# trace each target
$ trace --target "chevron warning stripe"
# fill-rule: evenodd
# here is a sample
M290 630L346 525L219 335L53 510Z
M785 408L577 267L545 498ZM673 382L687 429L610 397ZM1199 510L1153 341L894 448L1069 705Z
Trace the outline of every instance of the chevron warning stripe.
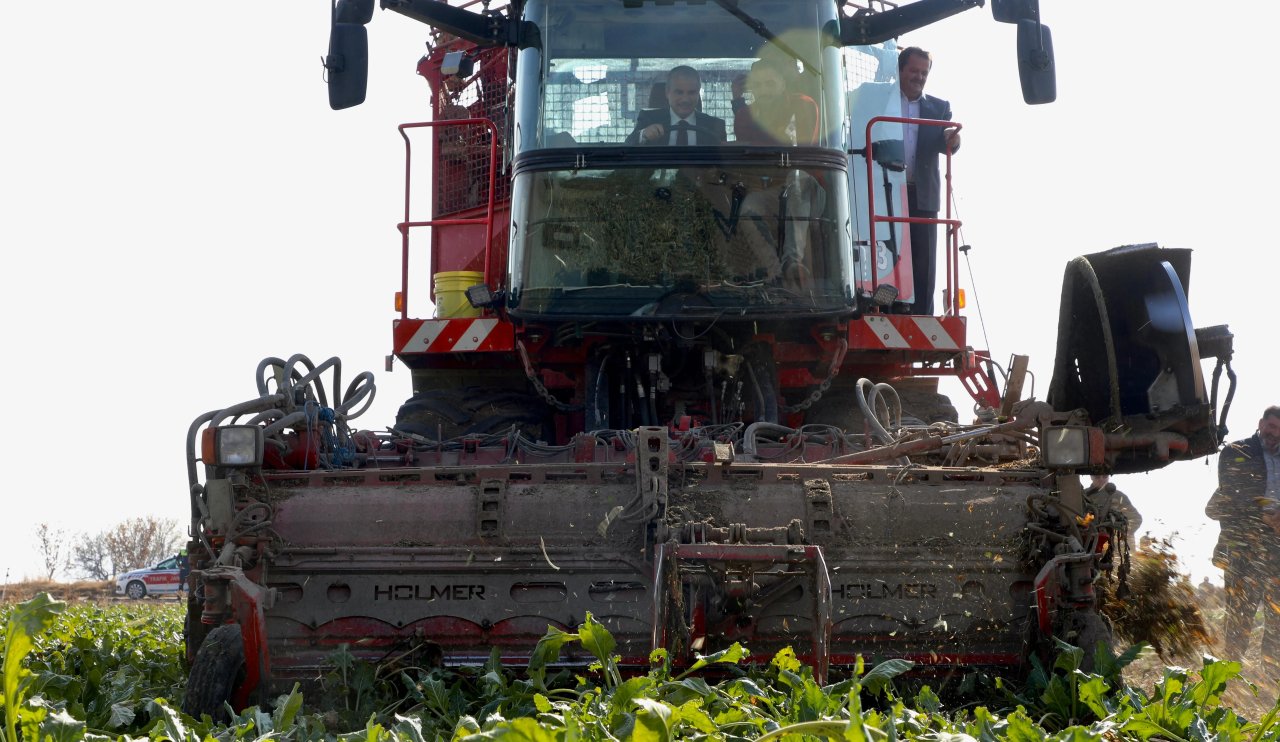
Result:
M867 315L850 324L850 349L865 349L955 351L963 350L966 345L966 327L964 318L896 315Z
M422 320L399 320L394 323L393 333L395 354L510 351L514 349L514 339L513 326L494 318L466 318L462 319Z

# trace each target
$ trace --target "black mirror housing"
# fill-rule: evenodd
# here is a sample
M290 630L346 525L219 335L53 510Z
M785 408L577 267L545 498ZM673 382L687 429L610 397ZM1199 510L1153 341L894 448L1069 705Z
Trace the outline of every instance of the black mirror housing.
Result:
M339 23L359 25L363 26L371 21L374 8L374 0L338 0L334 12L334 22Z
M991 5L993 17L997 22L1016 24L1023 20L1039 20L1038 0L991 0Z
M331 30L329 52L324 61L331 109L339 110L355 106L365 102L368 72L368 42L367 29L361 24L335 23Z
M1032 20L1022 20L1018 22L1017 49L1019 74L1024 100L1027 104L1041 104L1053 102L1056 98L1056 70L1050 28L1046 25Z

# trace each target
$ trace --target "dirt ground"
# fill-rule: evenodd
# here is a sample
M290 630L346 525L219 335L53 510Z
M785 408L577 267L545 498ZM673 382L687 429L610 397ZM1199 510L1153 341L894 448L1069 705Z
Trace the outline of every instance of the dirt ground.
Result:
M0 605L4 605L23 602L42 592L47 592L57 599L70 602L79 601L105 601L114 599L114 583L107 581L82 581L69 583L43 580L41 581L29 581L0 585Z
M1230 684L1223 703L1250 720L1258 720L1280 700L1280 678L1268 675L1261 662L1260 642L1262 631L1261 617L1253 635L1249 650L1243 658L1227 658L1223 656L1220 638L1223 622L1222 588L1203 583L1195 587L1197 605L1211 634L1212 644L1200 648L1200 654L1160 658L1153 651L1140 658L1127 668L1124 674L1126 681L1150 695L1156 683L1160 681L1167 665L1182 667L1194 673L1203 666L1203 655L1209 655L1224 659L1235 659L1243 664L1241 679Z
M1264 675L1255 645L1243 663L1242 679L1256 686L1256 695L1246 683L1239 680L1230 683L1223 703L1249 720L1257 721L1272 708L1280 697L1280 685L1275 678L1269 678ZM1193 673L1203 666L1202 657L1175 657L1161 659L1152 652L1136 661L1125 670L1124 677L1129 684L1140 689L1149 696L1153 694L1154 687L1162 678L1166 666L1176 666L1185 668ZM1212 654L1212 649L1206 651Z

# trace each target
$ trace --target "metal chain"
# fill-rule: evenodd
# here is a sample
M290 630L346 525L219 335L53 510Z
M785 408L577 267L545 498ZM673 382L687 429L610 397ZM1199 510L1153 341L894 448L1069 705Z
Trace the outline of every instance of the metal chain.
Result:
M584 405L573 405L564 403L554 397L544 385L532 365L522 341L517 339L516 343L527 377L533 385L535 390L547 404L561 411L568 412L575 412L584 409Z
M826 377L812 393L803 401L794 405L789 405L782 408L784 412L790 413L806 411L814 404L819 401L832 384L839 371L848 348L847 340L842 338L831 364Z

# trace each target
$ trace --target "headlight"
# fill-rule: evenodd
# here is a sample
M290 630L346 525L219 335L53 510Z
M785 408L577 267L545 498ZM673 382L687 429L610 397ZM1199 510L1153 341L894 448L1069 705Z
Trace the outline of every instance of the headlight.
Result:
M224 426L213 428L206 428L202 434L202 459L206 464L222 467L255 467L261 465L263 458L263 440L262 429L257 426Z
M1051 426L1045 428L1042 438L1042 453L1045 465L1050 468L1062 468L1071 469L1098 466L1104 463L1104 437L1101 428L1077 426Z

